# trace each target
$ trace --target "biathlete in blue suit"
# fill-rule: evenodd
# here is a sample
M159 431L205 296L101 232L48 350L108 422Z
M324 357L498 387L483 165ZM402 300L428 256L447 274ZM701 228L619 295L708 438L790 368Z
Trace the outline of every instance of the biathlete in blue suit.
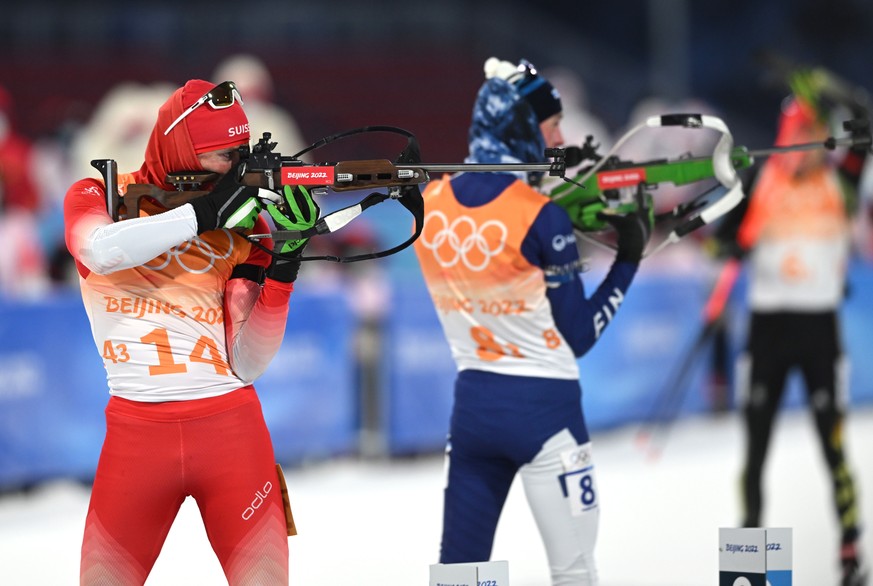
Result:
M603 281L588 298L580 276L582 265L571 220L563 209L535 189L543 173L462 173L430 183L424 194L426 214L424 229L414 248L458 369L447 449L448 475L444 496L444 512L440 559L442 563L476 562L489 560L498 520L515 475L520 473L529 503L547 551L553 585L594 585L598 583L594 554L599 515L599 494L595 479L591 442L583 413L577 360L594 345L616 314L638 268L651 229L644 209L628 215L603 216L618 232L618 254ZM545 163L544 149L562 144L560 98L556 90L527 61L517 65L492 58L485 63L486 80L476 99L471 127L469 163Z

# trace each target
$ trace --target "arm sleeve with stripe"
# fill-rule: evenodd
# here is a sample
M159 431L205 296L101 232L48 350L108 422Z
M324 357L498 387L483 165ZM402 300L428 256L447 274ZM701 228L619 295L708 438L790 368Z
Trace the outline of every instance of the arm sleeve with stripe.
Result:
M196 218L190 205L185 205L156 215L117 222L113 222L105 208L105 190L102 184L95 180L81 180L71 187L64 200L65 238L71 255L89 270L104 275L142 265L164 252L196 236Z
M588 298L580 275L581 264L572 225L565 211L552 202L544 206L528 233L522 245L522 252L529 261L547 271L547 295L557 327L572 349L576 357L580 357L593 347L605 328L612 320L637 271L638 264L614 261L602 282Z

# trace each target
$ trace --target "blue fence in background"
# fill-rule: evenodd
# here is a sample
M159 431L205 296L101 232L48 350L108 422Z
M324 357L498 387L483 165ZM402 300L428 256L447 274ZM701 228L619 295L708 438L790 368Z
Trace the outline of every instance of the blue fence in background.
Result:
M104 371L77 291L30 303L0 301L0 489L19 487L58 477L92 478L104 432L103 410L107 400ZM360 435L360 397L353 343L356 318L342 289L311 293L302 285L293 297L287 332L282 348L264 376L256 382L279 461L291 463L357 452ZM641 421L650 414L671 375L699 331L701 310L711 285L706 276L668 276L641 273L616 320L581 363L584 404L590 429L597 431ZM390 455L404 455L442 450L453 396L454 365L421 280L408 279L394 288L383 332L379 404L384 445ZM844 309L844 335L852 364L851 388L853 403L873 402L873 361L866 360L873 352L873 269L859 265L852 268L852 293ZM681 404L680 417L711 409L706 390L707 358L697 362ZM744 283L741 277L728 309L729 352L734 358L745 335ZM786 401L789 407L804 402L798 379L794 379Z

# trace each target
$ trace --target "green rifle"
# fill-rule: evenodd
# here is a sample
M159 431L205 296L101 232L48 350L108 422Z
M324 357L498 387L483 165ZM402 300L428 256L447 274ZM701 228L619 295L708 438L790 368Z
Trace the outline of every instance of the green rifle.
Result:
M601 212L610 207L623 214L635 211L642 201L648 206L651 224L669 219L677 223L669 234L648 256L693 231L718 219L738 205L744 196L737 171L753 166L756 159L794 151L824 149L833 150L839 147L870 149L871 141L869 123L866 119L848 120L842 125L850 134L844 137L830 137L822 141L751 150L741 146L734 147L732 138L725 124L718 118L696 114L672 114L652 117L625 134L606 156L599 155L590 135L581 148L568 147L563 155L566 165L572 167L584 161L591 162L573 177L563 177L564 181L550 192L549 196L568 213L575 229L593 241L603 243L589 235L609 229L608 223L601 219ZM653 160L644 162L623 161L614 155L632 135L644 129L675 125L689 129L711 129L722 133L711 156ZM722 189L710 189L666 212L654 214L652 191L662 184L682 186L714 178Z

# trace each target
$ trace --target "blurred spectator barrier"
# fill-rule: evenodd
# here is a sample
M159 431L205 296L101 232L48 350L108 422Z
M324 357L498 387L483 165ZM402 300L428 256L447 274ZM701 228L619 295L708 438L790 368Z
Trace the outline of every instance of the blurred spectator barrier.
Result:
M72 290L33 302L0 301L0 491L24 487L57 477L92 479L104 431L103 411L107 398L105 376L78 293ZM288 329L280 353L257 384L279 461L292 464L358 453L360 411L352 346L355 318L341 289L311 294L302 287L293 297ZM673 276L644 273L632 289L618 318L620 327L611 328L581 363L583 394L589 426L594 432L641 421L648 416L664 385L701 327L700 312L711 287L703 274ZM394 287L384 331L381 419L387 454L397 456L442 451L452 399L454 365L423 283L415 279ZM850 389L852 404L873 403L873 361L864 359L873 352L873 267L859 263L850 267L851 291L845 307L844 334L852 366ZM710 353L696 364L682 402L680 416L708 413L711 407L706 390ZM745 280L741 275L726 313L731 359L738 353L737 341L745 338L743 299ZM797 407L805 400L796 376L785 398L788 407Z

